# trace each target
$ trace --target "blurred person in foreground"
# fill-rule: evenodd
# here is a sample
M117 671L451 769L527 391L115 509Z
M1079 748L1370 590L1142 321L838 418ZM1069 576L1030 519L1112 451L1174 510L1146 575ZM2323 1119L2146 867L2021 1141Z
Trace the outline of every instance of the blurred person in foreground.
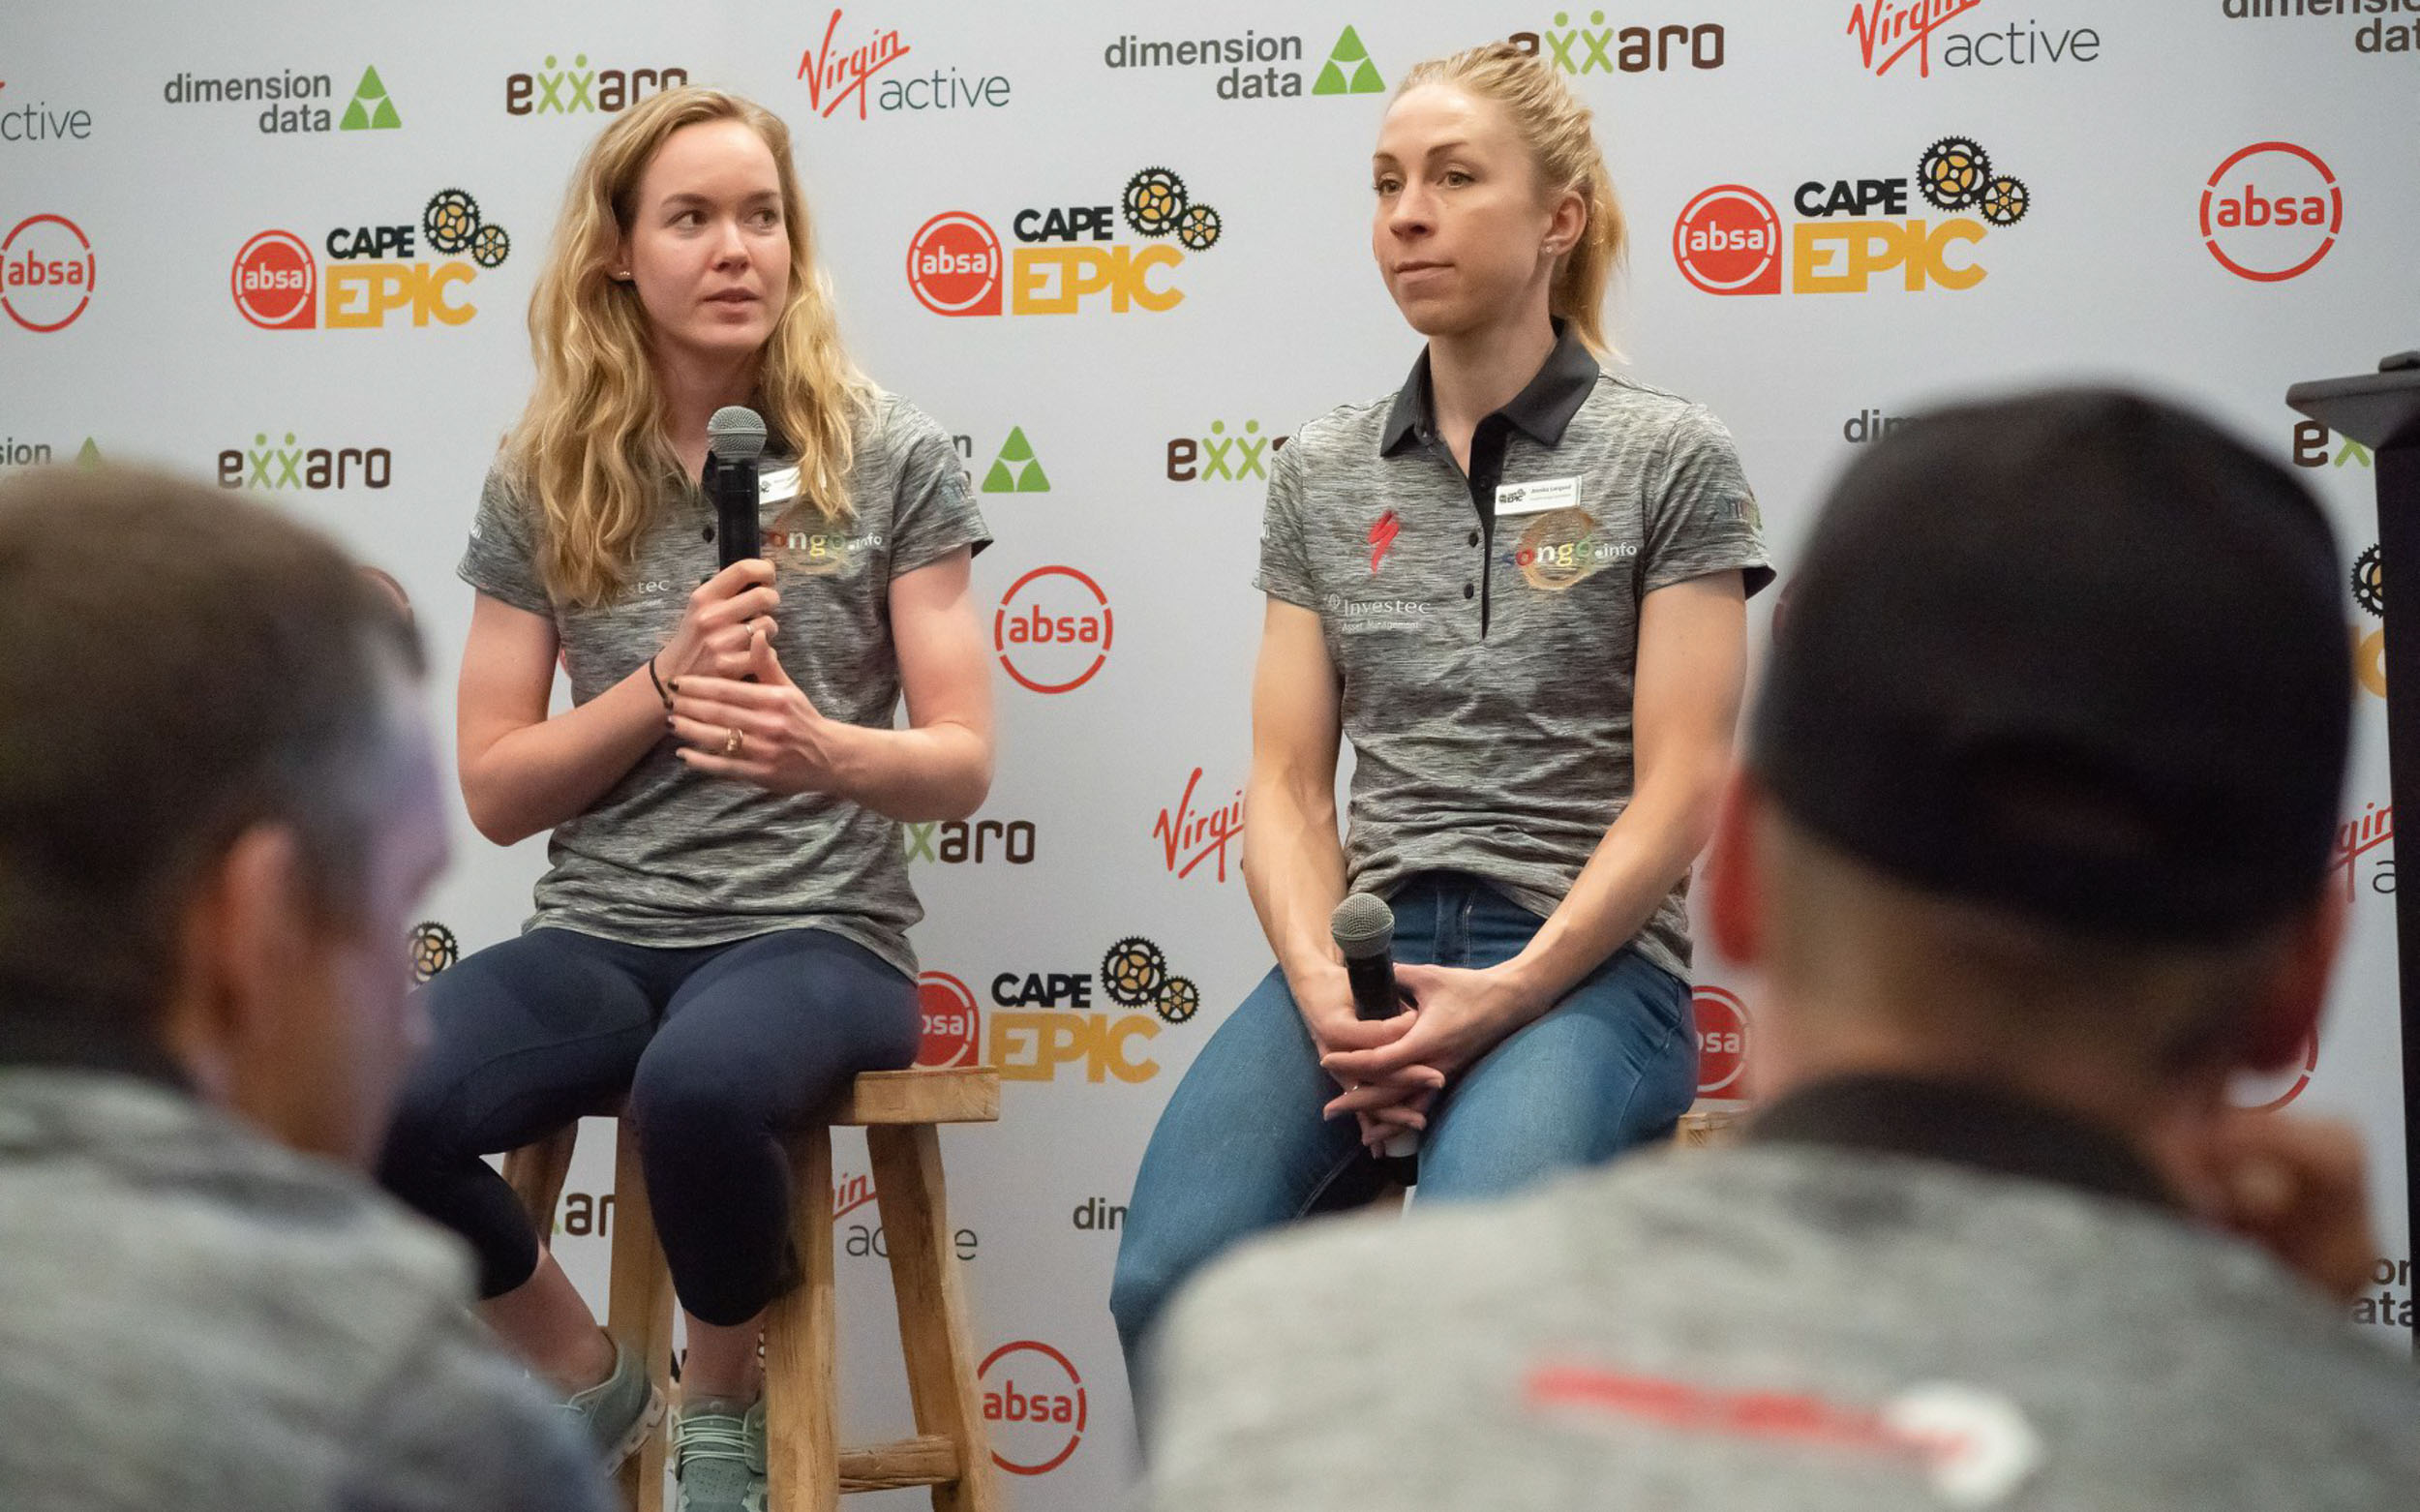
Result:
M29 473L0 491L0 1504L13 1512L586 1511L608 1504L585 1445L469 1317L470 1268L464 1250L364 1180L404 1069L422 1036L407 993L407 925L444 859L443 819L420 698L421 650L386 592L318 535L216 490L124 470Z
M1334 1225L1260 1247L1212 1274L1172 1312L1155 1435L1156 1503L1165 1512L1249 1507L2407 1508L2420 1482L2420 1381L2388 1350L2354 1335L2328 1293L2350 1294L2375 1254L2348 1133L2233 1109L2230 1078L2285 1065L2314 1031L2344 919L2327 875L2347 742L2349 680L2337 553L2320 510L2283 469L2172 408L2113 392L2067 391L1938 412L1869 452L1843 479L1808 543L1709 865L1709 920L1723 953L1763 972L1756 1071L1766 1102L1739 1147L1632 1158L1505 1203Z

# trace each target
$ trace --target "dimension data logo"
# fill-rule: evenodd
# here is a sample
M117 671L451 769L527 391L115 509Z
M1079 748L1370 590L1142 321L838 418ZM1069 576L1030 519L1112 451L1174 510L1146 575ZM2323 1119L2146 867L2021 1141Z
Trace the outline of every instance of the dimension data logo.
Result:
M463 294L480 270L499 267L509 257L510 236L503 227L486 220L472 196L451 187L438 192L424 205L417 223L338 226L322 238L328 264L323 280L309 245L289 230L259 231L238 250L231 270L231 295L237 311L254 325L268 330L379 329L408 312L410 325L463 326L479 313ZM423 240L430 251L455 258L435 262L419 257Z
M648 95L688 83L688 71L681 67L591 68L587 52L572 54L568 67L562 66L558 54L546 54L539 70L505 76L505 110L515 116L601 112L617 113Z
M1724 66L1726 38L1725 27L1714 23L1609 26L1604 10L1590 12L1587 26L1575 25L1572 12L1556 11L1552 28L1513 33L1507 40L1526 54L1545 57L1558 72L1581 76L1595 74L1667 72L1679 66L1707 72Z
M403 124L396 106L374 66L365 69L340 117L333 76L323 74L286 73L253 76L204 77L182 72L163 85L163 99L171 106L260 103L263 106L255 121L259 132L270 135L393 129Z
M1979 8L1984 0L1863 0L1852 7L1846 33L1856 40L1863 68L1879 77L1914 59L1916 76L1929 77L1936 57L1947 68L1998 68L2099 61L2102 40L2092 27L2048 29L2029 17L2024 23L1976 30L1948 31L1948 23Z
M1980 142L1951 136L1936 142L1920 156L1914 177L1812 180L1801 183L1791 200L1800 217L1790 238L1791 289L1798 293L1863 293L1879 275L1890 274L1908 291L1972 288L1987 275L1971 251L1993 229L2015 226L2031 209L2031 192L2022 180L1997 170ZM1785 258L1782 222L1769 198L1746 185L1726 184L1704 191L1686 204L1674 224L1673 253L1681 274L1699 290L1721 295L1773 294L1781 291ZM1908 215L1912 189L1927 206L1951 213L1937 224Z
M1304 39L1300 35L1263 34L1249 30L1241 37L1168 42L1144 40L1130 33L1104 48L1104 65L1113 70L1227 66L1217 78L1212 91L1222 100L1248 101L1303 96ZM1382 94L1386 83L1353 26L1346 25L1329 49L1309 90L1315 96Z
M36 334L52 334L74 323L88 309L96 287L97 257L93 244L77 224L59 214L41 213L21 219L0 241L0 308L17 326Z
M980 485L983 493L1049 493L1049 480L1020 426L1013 428Z
M869 106L886 112L941 110L1005 106L1011 102L1011 83L1003 75L968 75L954 68L892 70L913 51L897 30L844 28L843 11L832 10L818 45L802 50L796 76L807 85L810 109L825 119L851 107L858 120L867 120Z
M2351 50L2364 55L2420 54L2420 20L2400 21L2385 19L2387 14L2420 15L2420 0L2358 0L2353 4L2314 4L2310 0L2223 0L2223 15L2229 20L2292 19L2296 32L2310 29L2303 24L2311 15L2370 14L2375 17L2350 32Z
M358 487L381 491L390 485L392 455L387 447L305 447L298 444L296 432L284 432L283 444L273 443L269 432L257 433L250 447L224 449L217 457L217 482L225 489L328 491Z
M980 317L1013 315L1072 315L1105 304L1111 313L1171 310L1186 297L1171 280L1189 253L1204 254L1219 242L1224 227L1217 209L1193 198L1184 180L1167 167L1152 166L1132 174L1115 205L1098 203L1021 209L1009 223L1018 243L1010 258L990 223L969 211L946 211L924 222L910 240L906 271L911 291L926 309L947 317ZM1117 241L1121 225L1142 243Z

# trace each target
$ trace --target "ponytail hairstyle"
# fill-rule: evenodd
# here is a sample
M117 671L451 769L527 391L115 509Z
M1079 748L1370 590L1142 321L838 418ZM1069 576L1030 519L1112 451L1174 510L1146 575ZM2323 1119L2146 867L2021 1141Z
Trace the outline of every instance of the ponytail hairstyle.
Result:
M662 92L628 109L602 132L577 166L528 315L537 378L524 413L504 444L508 471L536 507L539 572L552 598L590 609L617 599L660 504L664 478L680 471L650 356L650 331L637 290L609 272L635 219L638 181L666 139L686 125L729 120L741 122L766 142L775 166L791 257L786 302L761 353L754 399L771 431L799 460L801 496L788 520L809 510L829 524L845 525L854 514L845 485L852 459L852 421L873 393L842 345L829 284L814 256L810 224L783 122L750 101L713 89L684 86Z
M1581 236L1556 266L1550 295L1550 314L1568 322L1590 351L1602 355L1615 350L1604 329L1603 308L1613 271L1627 250L1625 221L1593 133L1593 115L1551 66L1509 43L1498 42L1417 64L1405 75L1396 97L1431 82L1451 85L1499 105L1528 152L1540 184L1549 196L1575 191L1584 202L1586 220Z

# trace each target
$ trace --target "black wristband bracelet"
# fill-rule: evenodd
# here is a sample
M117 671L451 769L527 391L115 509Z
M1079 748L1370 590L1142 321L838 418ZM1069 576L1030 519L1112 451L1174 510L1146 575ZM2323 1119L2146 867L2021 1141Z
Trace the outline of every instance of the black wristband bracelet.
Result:
M673 701L657 673L654 656L650 656L647 664L650 680L666 710L671 711Z

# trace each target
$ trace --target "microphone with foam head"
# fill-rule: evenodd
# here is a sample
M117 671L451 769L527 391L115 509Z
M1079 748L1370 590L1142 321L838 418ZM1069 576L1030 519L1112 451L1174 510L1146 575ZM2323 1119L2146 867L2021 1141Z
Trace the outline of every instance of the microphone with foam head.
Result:
M1358 1017L1364 1020L1385 1019L1402 1013L1403 1004L1396 984L1391 953L1394 923L1391 908L1381 899L1367 892L1348 893L1331 913L1331 934L1345 961ZM1383 1146L1384 1155L1400 1159L1415 1155L1420 1139L1416 1131L1403 1130L1389 1136Z
M761 556L759 461L766 447L767 430L761 415L746 407L729 406L717 409L708 421L709 453L701 483L715 511L718 567L726 569L739 560Z

